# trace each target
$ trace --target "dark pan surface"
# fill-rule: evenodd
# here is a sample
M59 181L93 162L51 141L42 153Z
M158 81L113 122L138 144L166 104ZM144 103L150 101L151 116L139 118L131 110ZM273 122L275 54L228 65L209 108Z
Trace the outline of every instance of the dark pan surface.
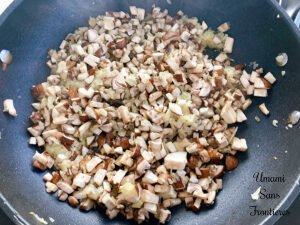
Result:
M0 113L0 129L2 136L0 143L0 198L6 199L8 203L1 200L0 204L14 221L22 220L24 224L38 224L28 212L33 211L49 221L48 217L53 217L57 225L80 225L84 224L95 225L107 225L133 224L121 218L109 221L104 214L96 211L88 213L80 213L77 209L73 209L66 204L57 201L55 197L45 193L42 174L31 170L31 159L35 149L28 146L27 141L29 137L25 129L29 126L28 117L32 110L30 104L34 101L30 95L30 89L33 84L45 81L49 71L45 65L48 48L57 48L66 35L77 27L86 25L89 17L102 14L106 11L121 10L127 11L129 5L136 5L150 10L153 2L164 8L168 8L172 15L180 9L190 16L197 16L200 20L204 19L214 30L221 22L230 21L232 28L229 33L236 39L233 56L237 62L244 63L256 61L267 70L277 75L278 81L267 99L255 99L251 108L247 111L248 121L239 127L238 136L247 138L249 149L248 153L239 155L240 165L236 170L224 177L224 189L218 194L215 206L210 210L203 210L196 214L188 211L183 207L178 207L173 210L172 218L169 224L202 225L206 224L220 225L259 224L263 221L268 221L264 224L273 224L279 217L250 216L249 205L256 205L261 209L275 208L281 206L285 209L299 192L299 186L294 184L299 181L300 135L300 125L288 130L285 129L287 115L293 110L300 108L300 38L295 27L287 16L275 6L274 2L257 0L226 0L222 1L214 0L173 0L173 4L169 5L164 1L142 1L58 0L47 1L27 0L14 9L0 27L0 48L10 49L14 55L14 61L6 73L0 72L0 102L7 98L13 98L19 115L15 119ZM249 195L262 185L271 193L277 193L281 196L279 199L252 201ZM286 181L282 183L256 183L252 177L253 173L263 171L267 176L284 176ZM280 52L288 53L289 61L286 67L286 76L282 77L279 70L275 65L274 57ZM271 116L265 119L256 106L264 100L271 111ZM272 126L272 119L276 119L280 122L278 129ZM254 119L254 115L259 115L262 120L258 125ZM274 160L275 155L278 159Z

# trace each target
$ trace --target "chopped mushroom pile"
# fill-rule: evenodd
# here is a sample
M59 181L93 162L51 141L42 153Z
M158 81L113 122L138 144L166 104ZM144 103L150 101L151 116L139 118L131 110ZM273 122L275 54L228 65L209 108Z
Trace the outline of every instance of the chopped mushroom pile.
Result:
M89 27L82 27L66 37L57 50L49 50L50 60L46 63L51 69L51 73L46 82L33 86L32 95L39 101L32 106L37 110L30 115L34 126L27 128L31 135L30 144L44 147L44 152L35 154L33 158L33 166L41 170L53 170L44 176L46 191L50 193L56 192L58 199L83 210L91 210L97 205L105 206L108 217L112 219L120 213L128 219L133 219L140 223L148 219L151 214L163 224L171 217L169 208L183 203L194 211L198 211L202 205L209 205L215 202L216 194L222 187L222 176L225 170L231 170L237 167L238 161L234 154L248 150L245 139L236 137L237 127L227 126L248 120L244 112L252 102L247 96L266 97L268 90L276 80L272 74L268 72L264 77L261 69L249 73L244 70L244 64L233 65L229 55L233 49L234 39L224 33L230 29L228 22L220 25L217 32L209 29L205 22L200 22L195 18L189 18L179 11L176 17L171 17L166 10L154 7L151 14L146 15L145 10L131 6L129 14L122 12L112 12L89 20ZM209 58L204 51L207 47L219 50L220 54L214 59Z

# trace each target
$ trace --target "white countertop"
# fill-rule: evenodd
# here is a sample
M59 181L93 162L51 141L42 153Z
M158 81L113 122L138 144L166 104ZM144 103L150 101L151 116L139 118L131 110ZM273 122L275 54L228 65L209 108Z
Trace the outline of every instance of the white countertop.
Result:
M0 16L4 11L13 1L14 0L0 0Z

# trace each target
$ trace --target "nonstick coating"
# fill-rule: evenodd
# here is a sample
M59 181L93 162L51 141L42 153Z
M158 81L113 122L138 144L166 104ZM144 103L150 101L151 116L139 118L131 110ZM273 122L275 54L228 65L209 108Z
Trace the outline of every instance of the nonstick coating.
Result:
M228 33L236 39L232 56L238 63L247 63L255 61L267 71L273 72L278 80L266 99L253 98L253 104L247 112L248 121L239 126L238 136L247 138L249 151L239 155L240 165L235 171L226 174L224 178L224 189L218 194L216 204L210 209L205 209L196 214L187 210L183 206L174 208L170 225L206 225L241 224L245 225L265 223L273 224L279 217L251 216L249 206L254 205L261 209L281 207L286 209L299 192L298 184L300 151L299 147L300 125L288 130L285 129L287 116L293 110L300 109L300 39L298 31L284 12L273 1L249 0L173 0L172 6L163 1L79 0L28 0L15 7L0 27L0 49L5 48L11 50L14 56L13 62L5 73L0 72L0 102L7 98L13 98L18 114L16 119L0 113L0 129L2 136L0 143L0 195L2 199L0 204L13 221L21 220L24 224L39 224L28 212L32 211L49 221L49 217L54 218L57 225L105 225L133 224L120 217L111 221L101 212L96 211L84 213L58 201L55 196L48 195L45 191L41 173L34 171L31 166L31 159L36 149L26 144L29 136L25 129L29 126L28 118L32 110L31 104L34 100L29 93L32 85L46 80L49 71L45 64L48 49L57 48L66 35L78 27L86 25L89 17L105 13L105 11L128 11L128 5L136 5L150 10L153 3L167 9L174 15L180 8L189 16L194 16L206 21L209 26L215 29L221 22L229 21L233 27ZM271 193L279 193L280 199L252 201L249 195L262 185ZM252 178L253 174L262 170L266 176L285 176L285 183L258 183ZM285 77L281 76L280 70L275 64L275 56L281 52L286 52L289 57ZM264 101L271 111L271 115L267 118L260 113L257 106ZM279 128L272 126L272 119L279 120ZM262 120L259 124L253 119L257 114Z

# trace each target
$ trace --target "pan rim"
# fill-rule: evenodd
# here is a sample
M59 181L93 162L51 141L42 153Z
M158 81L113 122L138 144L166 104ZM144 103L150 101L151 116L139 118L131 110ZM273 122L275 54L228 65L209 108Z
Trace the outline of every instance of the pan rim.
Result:
M21 225L31 225L24 217L19 214L16 210L8 201L5 197L0 190L0 208L9 218L13 223ZM300 173L289 191L285 196L280 202L274 210L284 210L288 209L295 200L300 194ZM299 30L296 26L293 21L284 9L280 6L276 0L267 0L268 5L278 12L279 15L286 20L286 24L288 27L297 38L297 39L300 44L300 34ZM14 0L5 11L4 11L0 17L0 28L8 17L24 0ZM269 215L259 223L259 225L274 224L282 217L280 216L273 216Z

